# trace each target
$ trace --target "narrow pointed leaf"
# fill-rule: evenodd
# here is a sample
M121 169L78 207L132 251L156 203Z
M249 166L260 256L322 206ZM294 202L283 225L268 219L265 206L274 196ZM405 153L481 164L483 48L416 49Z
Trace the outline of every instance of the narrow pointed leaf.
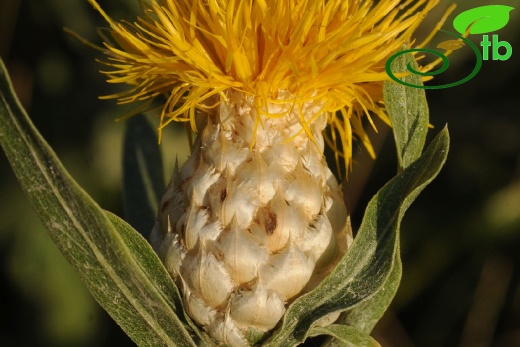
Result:
M399 168L401 170L407 167L420 156L423 150L428 129L429 115L428 107L425 95L425 90L421 88L412 88L393 81L388 81L384 83L384 95L385 105L392 124L397 153ZM392 62L392 71L395 73L407 72L408 63L414 70L418 70L418 66L412 54L402 54ZM422 82L420 76L415 74L410 74L402 78L403 81L413 85L421 86Z
M449 137L447 129L443 129L433 141L423 155L385 185L369 202L360 228L353 244L336 268L317 288L294 301L287 310L282 326L274 334L264 346L294 346L303 341L309 329L316 320L333 312L340 312L350 310L375 296L388 281L400 271L396 271L399 250L398 231L404 213L416 197L436 176L445 162L449 145Z
M125 220L147 239L153 226L161 197L165 190L163 168L160 148L158 145L156 133L147 120L144 115L137 115L126 120L126 127L123 150L123 195Z
M383 90L389 116L394 126L394 135L398 150L401 155L401 170L406 167L421 154L427 129L428 119L428 108L424 90L400 85L398 89L395 82L386 82ZM369 334L388 308L398 289L401 280L402 270L399 248L399 230L395 230L397 234L395 242L396 251L392 262L393 266L389 276L374 296L358 305L344 314L341 323L357 328L362 333ZM412 55L408 54L400 56L397 61L399 68L404 70L407 64L412 64L413 69L418 67ZM414 84L421 83L419 76L407 76L407 82Z
M71 178L51 149L32 124L15 95L2 62L0 60L0 142L22 187L56 245L76 270L95 298L134 341L141 346L195 346L185 323L178 318L184 314L179 312L180 296L165 270L158 269L160 262L151 249L135 231L123 235L119 233L105 213ZM124 239L130 235L130 244Z

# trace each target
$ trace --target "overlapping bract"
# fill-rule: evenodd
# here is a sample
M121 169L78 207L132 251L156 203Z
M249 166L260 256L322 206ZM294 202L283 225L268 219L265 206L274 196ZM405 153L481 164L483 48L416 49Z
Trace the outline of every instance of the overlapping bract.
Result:
M347 223L347 214L340 188L323 156L324 143L322 133L326 123L326 115L322 113L309 127L315 142L302 132L293 140L282 143L288 134L301 128L298 110L288 111L273 103L263 111L286 115L279 118L271 118L256 114L253 97L237 92L228 92L226 96L229 102L221 104L205 116L207 123L197 139L191 157L175 175L162 201L157 222L152 232L151 243L172 276L182 288L186 309L195 321L219 341L231 346L247 346L274 328L284 314L288 303L302 293L314 288L334 267L345 253L352 239ZM310 102L302 108L304 114L313 116L320 106ZM255 130L254 124L258 116L264 125ZM256 135L254 146L250 142L254 131Z

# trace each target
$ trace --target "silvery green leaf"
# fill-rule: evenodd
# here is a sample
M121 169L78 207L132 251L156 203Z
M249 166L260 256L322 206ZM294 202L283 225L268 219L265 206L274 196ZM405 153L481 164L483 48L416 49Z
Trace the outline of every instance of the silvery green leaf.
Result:
M388 81L384 83L384 98L389 117L392 123L393 131L397 152L398 162L400 170L404 169L420 156L424 147L428 126L429 112L424 89L405 86L394 81ZM418 70L418 66L412 54L402 54L393 61L391 70L395 73L407 72L408 63L414 70ZM420 76L412 73L402 78L403 81L412 85L423 86Z
M421 155L424 145L428 123L428 107L425 94L423 89L407 87L393 82L385 82L384 89L384 96L389 116L393 124L394 136L401 170L408 166ZM373 328L387 309L396 294L401 278L402 268L399 251L397 251L394 256L392 269L386 281L373 297L345 313L342 317L341 323L356 327L359 331L367 334L371 332ZM400 55L396 62L401 72L405 71L407 65L411 64L413 69L417 69L416 61L411 54ZM409 84L422 85L420 78L416 75L404 77ZM397 230L396 247L399 247L399 230Z
M391 272L382 284L376 291L374 295L353 308L347 311L341 319L341 323L355 328L360 333L369 334L386 311L390 305L398 289L400 283L402 271L402 266L399 251L399 235L397 235L396 244L397 250L394 256Z
M16 97L7 75L3 62L0 61L0 142L22 187L56 245L75 269L94 297L132 339L140 346L195 346L198 340L196 333L190 328L182 310L180 294L152 249L138 233L113 216L108 216L72 179L52 150L34 127Z

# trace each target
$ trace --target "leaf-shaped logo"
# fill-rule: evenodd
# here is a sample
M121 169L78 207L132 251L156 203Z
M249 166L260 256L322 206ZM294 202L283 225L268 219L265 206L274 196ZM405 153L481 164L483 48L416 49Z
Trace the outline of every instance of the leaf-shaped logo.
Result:
M454 28L463 36L470 25L470 34L486 34L503 28L509 22L509 12L515 8L503 5L488 5L479 7L478 7L462 12L454 19L453 24Z

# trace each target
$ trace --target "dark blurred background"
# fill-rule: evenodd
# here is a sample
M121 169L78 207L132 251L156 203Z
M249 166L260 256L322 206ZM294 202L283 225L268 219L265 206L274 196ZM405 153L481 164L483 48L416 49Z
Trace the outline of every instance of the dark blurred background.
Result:
M452 141L447 164L439 176L422 194L406 214L402 227L403 281L393 305L373 333L383 346L461 346L520 346L520 182L519 178L520 118L517 111L520 99L520 9L511 11L511 21L506 27L494 33L514 47L512 57L505 61L485 61L479 74L469 82L454 88L428 91L431 129L429 140L448 122ZM67 27L96 44L101 44L95 30L106 25L85 0L1 0L0 5L0 54L7 66L20 98L37 127L81 186L104 208L122 216L120 157L124 124L113 120L126 112L112 101L100 101L97 96L117 92L116 87L107 85L98 71L104 67L95 61L101 55L64 33L62 28ZM134 345L92 298L48 237L15 179L4 154L0 151L0 346L130 346ZM375 162L366 162L361 153L346 186L354 225L359 225L364 207L372 195L396 172L396 162L392 138L380 127L380 151ZM188 154L188 143L173 126L162 143L166 178L171 171L177 153L181 162ZM448 83L468 74L473 68L474 60L469 49L464 48L452 54L450 69L435 80L435 84ZM98 1L113 18L132 20L139 9L137 0ZM462 1L442 28L452 30L451 22L456 14L473 7L491 4L518 5L518 1L469 1ZM436 12L428 17L419 36L431 30L451 1L442 0ZM437 43L452 38L440 35L427 47L434 48ZM482 36L474 35L474 42L478 44Z

